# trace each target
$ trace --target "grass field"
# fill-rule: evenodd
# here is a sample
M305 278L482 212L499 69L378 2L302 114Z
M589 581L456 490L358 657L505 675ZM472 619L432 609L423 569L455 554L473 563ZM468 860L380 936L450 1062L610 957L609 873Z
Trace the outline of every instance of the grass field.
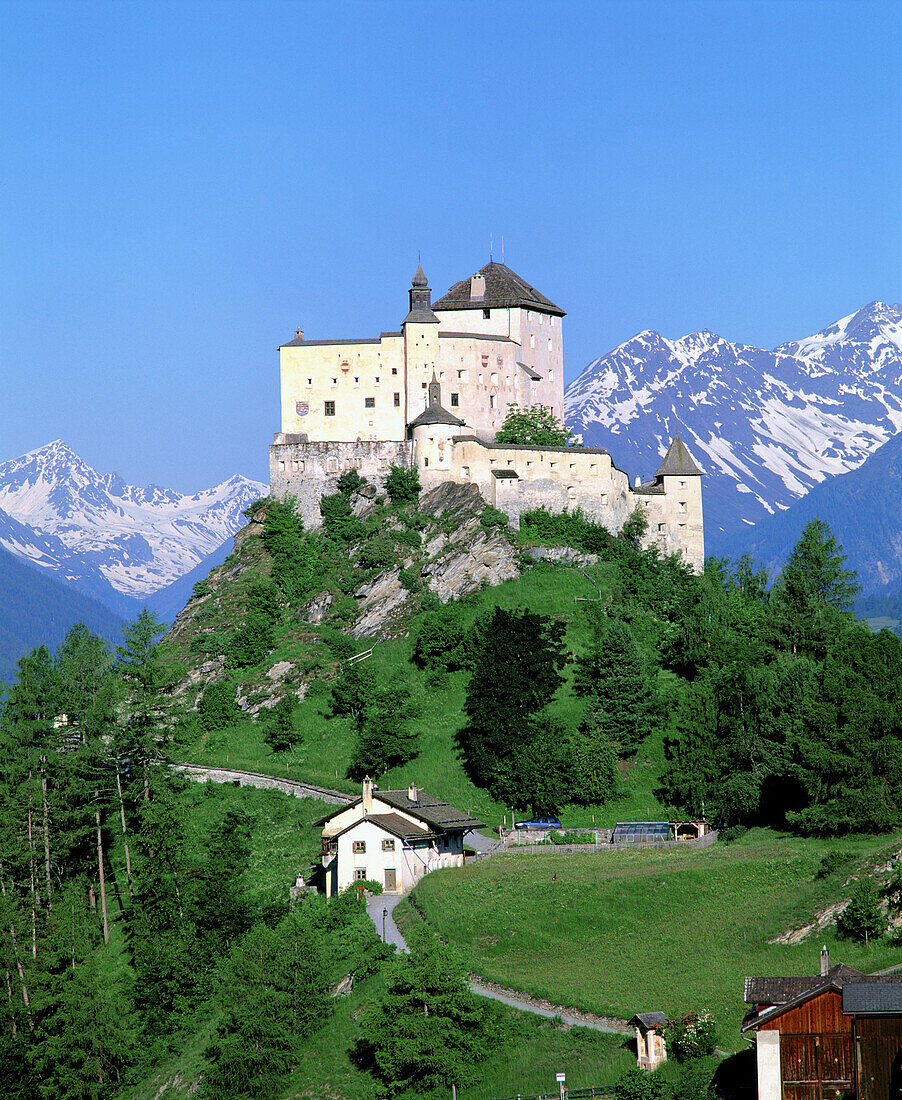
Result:
M385 788L404 788L411 782L477 816L491 826L497 826L511 812L469 781L454 750L454 736L462 724L467 673L452 673L438 685L427 685L426 676L410 662L413 641L410 637L376 643L368 663L383 684L397 677L405 681L422 708L417 724L422 745L418 757L405 767L389 771L379 782ZM297 723L303 739L294 753L273 755L263 740L261 726L248 720L205 736L180 754L188 761L292 777L349 792L357 789L344 777L354 745L354 732L349 719L328 719L328 684L324 681L312 681L318 685L299 705ZM462 604L471 620L495 606L510 608L521 607L563 619L568 625L566 641L569 650L580 650L588 638L576 599L596 595L596 589L578 569L542 564L529 569L521 578L480 592ZM564 807L561 819L569 826L610 826L618 820L667 817L654 792L663 761L663 728L651 737L624 773L622 797L602 807ZM564 687L551 708L571 726L577 725L583 706ZM649 625L639 617L633 625L640 642ZM604 591L606 571L599 567L591 572ZM279 652L269 658L267 665L290 654ZM663 673L664 684L675 678ZM361 641L360 649L369 648L370 642ZM573 671L572 665L564 670L569 677Z
M866 947L839 939L833 927L796 946L767 944L777 934L810 921L817 909L843 896L843 883L855 866L822 880L815 877L821 858L830 846L855 851L859 867L884 861L902 846L902 837L845 839L841 843L790 837L755 829L731 845L716 844L710 848L574 854L547 852L498 856L460 870L441 871L426 877L416 889L416 904L443 937L468 952L471 968L486 978L563 1004L628 1018L638 1011L711 1009L719 1023L724 1049L739 1048L744 975L818 973L820 943L828 944L832 960L870 971L902 962L902 950L884 941Z

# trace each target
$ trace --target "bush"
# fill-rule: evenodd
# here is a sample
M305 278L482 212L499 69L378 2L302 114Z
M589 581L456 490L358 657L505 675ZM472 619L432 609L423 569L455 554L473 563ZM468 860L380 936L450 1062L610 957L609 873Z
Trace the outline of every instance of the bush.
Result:
M357 646L355 640L333 628L330 628L322 631L321 637L323 642L334 656L340 660L345 660L357 653Z
M257 613L274 625L281 620L281 602L278 588L270 578L264 578L254 582L249 586L246 599L246 607L248 611Z
M232 725L241 718L242 713L236 702L236 684L229 679L207 684L201 696L198 707L198 715L201 726L206 731L212 731Z
M365 568L385 569L398 564L398 554L394 544L390 538L384 535L377 535L365 543L362 548L357 563Z
M272 625L268 617L259 611L253 610L246 615L245 620L232 637L228 652L229 660L239 668L259 664L273 648L274 640Z
M610 547L612 538L607 528L588 519L578 506L573 512L552 513L543 508L533 509L523 513L520 518L520 529L528 537L543 542L572 547L586 553L602 553Z
M360 542L366 535L366 526L354 515L348 495L340 492L335 494L322 496L320 502L320 511L323 518L323 527L328 537L342 543Z
M669 1053L679 1062L684 1062L713 1053L716 1043L716 1027L714 1019L709 1012L694 1011L667 1020L663 1030Z
M482 511L480 515L480 523L484 528L489 529L494 527L507 528L509 521L505 513L491 506L486 506Z
M209 580L206 578L196 582L192 589L192 598L200 598L209 594L212 590Z
M847 867L855 858L854 853L848 850L836 849L831 849L822 857L816 874L816 878L823 879L843 868Z
M706 1059L699 1058L682 1064L678 1077L672 1087L672 1100L716 1100L716 1094L713 1083L713 1077L716 1066Z
M738 840L748 832L747 826L738 825L732 825L725 828L720 829L718 833L718 839L722 842L726 844L732 843Z
M356 469L352 469L343 473L339 478L337 483L338 491L349 496L353 493L367 484L367 480L359 474Z
M399 581L404 588L411 593L415 593L421 590L423 586L419 568L414 567L401 569L399 573Z
M850 903L838 919L837 925L841 935L860 941L881 937L886 928L886 918L881 908L879 895L872 878L866 877L857 881L851 891Z
M422 619L415 641L411 660L421 669L450 671L467 667L469 656L469 631L460 608L456 605L449 604L427 614Z
M615 1100L663 1100L667 1097L668 1091L665 1081L657 1072L649 1072L633 1066L623 1074L616 1084L614 1090Z
M409 529L400 531L395 534L395 538L398 543L409 546L419 548L422 543L422 539L419 533L414 530Z
M262 537L264 545L273 559L272 577L289 601L298 602L320 585L324 571L321 539L317 535L305 533L302 520L296 511L294 498L288 496L285 501L271 501L266 512Z
M270 710L264 721L264 728L263 737L273 752L282 752L290 750L299 739L294 723L295 700L290 696L285 694L277 703L275 707Z
M417 471L415 467L404 467L392 464L385 480L385 489L393 505L404 505L417 501L421 488Z

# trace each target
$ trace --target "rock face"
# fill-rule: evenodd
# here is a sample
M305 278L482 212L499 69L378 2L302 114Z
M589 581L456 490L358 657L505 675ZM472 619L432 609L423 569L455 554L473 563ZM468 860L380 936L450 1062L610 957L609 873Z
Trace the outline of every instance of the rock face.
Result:
M448 482L429 491L420 500L420 512L439 523L431 526L422 551L425 560L420 567L419 578L443 603L470 594L485 585L495 585L519 576L520 569L517 549L506 529L484 527L480 519L485 503L476 486ZM411 594L401 581L401 568L382 572L369 584L361 587L355 594L360 602L360 613L349 632L355 637L389 637L405 632ZM402 565L408 571L418 559L412 554Z

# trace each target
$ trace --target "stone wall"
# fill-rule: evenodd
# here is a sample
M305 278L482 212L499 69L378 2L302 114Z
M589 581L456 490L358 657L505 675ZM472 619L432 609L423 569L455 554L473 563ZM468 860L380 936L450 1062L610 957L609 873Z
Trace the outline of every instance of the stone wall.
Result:
M391 465L409 466L412 461L412 444L405 442L390 441L320 442L306 442L302 436L276 433L274 444L270 448L270 492L276 499L283 499L290 494L296 498L298 510L308 528L318 527L322 521L319 507L321 495L337 493L337 482L342 473L353 469L381 490Z

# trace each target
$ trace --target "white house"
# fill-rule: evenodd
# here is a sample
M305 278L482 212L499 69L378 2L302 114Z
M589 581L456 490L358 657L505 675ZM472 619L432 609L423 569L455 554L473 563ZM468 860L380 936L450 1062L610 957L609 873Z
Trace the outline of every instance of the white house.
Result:
M321 852L326 894L331 897L359 879L380 881L387 893L406 893L427 872L441 867L464 866L463 839L465 831L482 827L483 823L442 801L425 795L414 784L405 790L378 790L370 778L365 778L361 797L315 823L323 827Z

